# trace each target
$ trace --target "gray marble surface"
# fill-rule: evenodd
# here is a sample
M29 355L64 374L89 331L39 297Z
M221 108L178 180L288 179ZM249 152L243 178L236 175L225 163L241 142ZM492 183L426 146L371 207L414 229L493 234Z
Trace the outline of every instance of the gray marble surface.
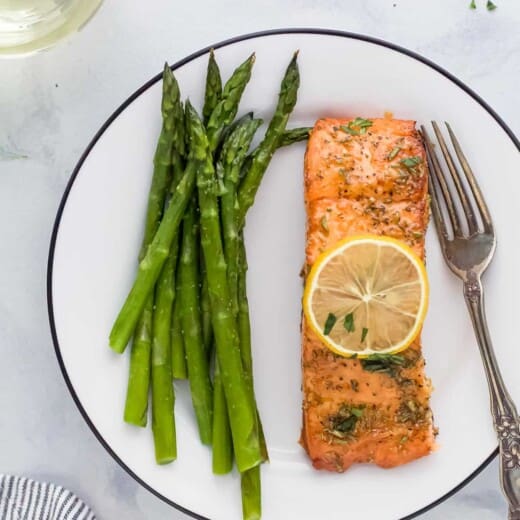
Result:
M520 75L520 3L516 0L496 0L499 6L493 14L485 11L485 0L477 0L479 10L468 10L469 0L236 0L173 2L169 0L154 0L147 2L107 0L96 16L82 32L47 52L22 59L0 61L0 335L2 358L0 365L0 472L21 474L66 485L90 503L102 520L180 519L187 518L160 501L133 481L108 455L86 426L68 393L55 358L48 326L46 302L46 266L49 240L57 206L75 162L94 133L118 104L160 69L165 58L173 62L202 47L237 34L287 26L326 27L362 33L386 39L419 52L454 73L486 99L518 135L520 131L520 105L518 95ZM505 509L498 485L497 464L493 463L463 490L421 518L430 520L471 519L493 520L505 518Z

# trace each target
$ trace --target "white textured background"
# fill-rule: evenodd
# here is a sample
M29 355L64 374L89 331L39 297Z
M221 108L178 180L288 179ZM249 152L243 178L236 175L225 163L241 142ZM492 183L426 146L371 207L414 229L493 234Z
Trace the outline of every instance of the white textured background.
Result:
M204 46L242 33L281 27L319 27L346 30L383 38L416 51L452 72L479 93L497 111L516 134L520 134L520 98L518 92L520 76L520 2L516 0L496 0L499 9L489 14L481 0L477 11L468 10L469 0L192 0L186 2L167 0L106 0L100 11L83 31L50 51L20 60L0 60L0 472L23 474L65 485L89 502L102 520L186 519L135 483L106 453L83 421L69 395L55 359L48 325L46 303L46 264L51 228L61 195L78 157L101 124L128 95L160 70L165 59L172 63ZM498 484L497 464L493 463L467 487L422 518L429 520L473 519L480 520L505 519L505 511Z

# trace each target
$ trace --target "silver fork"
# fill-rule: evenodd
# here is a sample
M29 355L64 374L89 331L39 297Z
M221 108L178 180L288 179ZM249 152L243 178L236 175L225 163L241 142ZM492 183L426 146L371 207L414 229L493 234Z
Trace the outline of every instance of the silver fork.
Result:
M421 127L426 147L430 174L430 191L432 212L443 255L451 271L463 280L464 295L477 339L489 387L492 416L499 443L500 469L501 486L509 504L509 520L520 520L520 426L517 410L506 388L497 363L486 321L481 277L493 258L496 246L496 237L488 208L476 179L449 124L446 125L459 164L457 165L448 148L437 123L431 122L451 179L449 184L425 128ZM464 173L468 190L461 175L460 170Z

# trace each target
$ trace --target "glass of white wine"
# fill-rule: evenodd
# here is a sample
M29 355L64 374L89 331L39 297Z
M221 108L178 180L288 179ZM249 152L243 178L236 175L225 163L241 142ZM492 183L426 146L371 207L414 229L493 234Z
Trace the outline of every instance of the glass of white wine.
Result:
M0 0L0 56L15 56L31 53L48 47L75 31L79 30L93 15L101 4L102 0Z

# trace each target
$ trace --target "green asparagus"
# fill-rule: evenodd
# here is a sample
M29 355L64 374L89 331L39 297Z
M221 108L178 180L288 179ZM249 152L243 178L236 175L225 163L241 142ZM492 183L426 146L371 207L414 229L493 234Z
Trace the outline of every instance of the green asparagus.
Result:
M255 55L253 54L235 70L224 86L221 99L215 107L206 125L207 131L207 135L211 153L217 148L221 134L226 126L232 122L238 110L239 103L244 90L251 76L252 69L255 59Z
M182 295L182 301L181 320L192 400L202 444L210 445L212 438L212 409L213 401L212 390L209 372L209 360L203 343L199 302L199 228L196 210L196 202L193 198L184 217L182 250L180 259L179 288Z
M229 305L230 298L226 270L226 264L223 250L215 182L215 175L209 143L201 121L195 109L187 101L186 112L190 121L189 125L193 157L197 162L197 182L201 229L201 241L206 262L207 277L212 313L212 322L216 346L217 357L229 412L234 448L238 469L242 472L259 464L261 460L259 440L257 435L256 412L249 395L249 388L243 375L237 326Z
M211 311L209 297L209 292L207 280L205 262L201 251L200 259L201 281L200 306L201 312L202 338L206 353L209 359L211 353L213 333L211 323Z
M280 147L284 147L298 142L305 141L309 138L310 132L313 129L310 127L301 127L287 130L283 133L278 146Z
M179 147L182 154L184 147L184 137L180 138L178 129L179 123L179 112L183 112L180 100L180 92L178 84L169 66L165 64L163 75L163 90L161 108L163 122L154 158L154 169L147 210L144 236L139 257L139 262L143 260L149 245L154 237L161 218L166 197L170 182L172 163L177 159L172 154L172 148ZM146 426L147 416L150 375L151 336L153 313L153 299L151 295L146 301L144 308L138 317L131 354L129 374L124 416L126 422L139 426ZM129 331L128 339L134 330ZM121 351L126 347L127 340ZM184 127L183 120L180 127Z
M171 349L170 337L171 331L171 319L173 304L175 296L174 285L174 276L178 250L178 242L176 239L172 245L172 249L168 258L163 267L162 272L156 287L155 296L155 306L153 318L152 367L151 371L152 379L152 427L154 439L156 462L160 464L165 464L175 460L177 455L174 413L174 396L172 380Z
M262 120L249 118L242 121L230 135L224 144L220 156L220 165L224 175L224 192L221 197L222 228L223 232L224 249L227 266L227 271L231 302L231 308L235 318L238 313L238 297L237 293L238 287L238 211L237 186L242 165L255 132L262 123Z
M261 470L261 466L257 466L241 474L241 494L242 498L243 520L260 520L261 516L261 480L260 476Z
M188 375L186 362L184 342L182 332L181 316L182 300L182 295L179 288L178 273L178 268L176 279L176 294L173 309L171 328L171 345L172 367L172 375L174 379L187 379Z
M213 423L213 442L212 461L213 473L221 475L229 473L232 469L233 463L233 450L228 411L225 396L217 360L215 362L214 386Z
M207 69L205 93L205 99L202 113L203 113L204 124L207 124L212 113L222 97L222 83L220 71L214 55L214 51L212 48L210 51Z
M266 132L265 137L254 152L252 157L251 164L241 183L238 195L240 217L239 221L242 226L245 215L253 203L257 191L261 180L274 153L279 146L281 138L284 132L290 115L295 105L297 97L297 93L300 81L297 60L297 53L295 53L287 69L284 77L282 81L277 105L275 112Z

